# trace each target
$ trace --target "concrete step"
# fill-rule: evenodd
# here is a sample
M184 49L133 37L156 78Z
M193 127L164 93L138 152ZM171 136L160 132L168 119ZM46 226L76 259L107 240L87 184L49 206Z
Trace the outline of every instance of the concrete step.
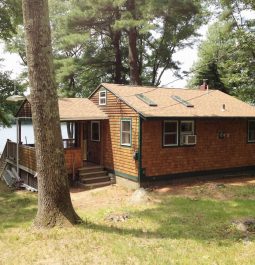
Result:
M106 182L110 181L110 177L106 175L100 177L96 177L84 178L80 179L80 182L84 184L90 184L102 182Z
M94 171L96 172L81 173L79 174L80 178L81 179L90 178L94 178L103 176L107 175L107 172L105 171Z
M83 167L79 169L78 168L79 173L88 173L93 172L102 171L104 170L102 166L92 166L88 167Z
M111 185L111 181L104 181L106 182L101 182L95 183L85 184L81 183L80 186L86 189L92 189L102 187Z

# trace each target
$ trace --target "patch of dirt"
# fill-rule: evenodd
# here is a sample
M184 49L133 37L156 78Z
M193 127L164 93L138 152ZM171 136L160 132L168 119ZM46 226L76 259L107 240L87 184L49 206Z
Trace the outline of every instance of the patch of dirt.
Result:
M193 199L205 198L209 198L219 200L225 200L232 199L235 195L231 192L230 187L233 186L242 186L255 185L255 178L245 178L241 179L233 178L227 179L219 179L211 181L199 181L191 183L183 184L170 184L150 189L149 195L150 197L150 203L156 203L161 201L161 195L167 194L175 196L184 196ZM71 196L74 207L81 209L85 209L89 207L93 207L93 209L96 209L126 204L130 204L130 199L135 191L132 191L117 185L113 185L105 187L91 190L84 190L76 188L71 189Z
M75 188L71 189L71 197L74 207L76 207L80 209L82 209L90 207L96 208L100 208L108 206L121 205L127 203L128 199L129 199L132 193L133 192L117 185L111 185L113 186L109 186L91 190L84 190Z
M165 194L169 194L179 196L185 196L190 198L205 197L209 197L215 199L222 200L231 199L234 195L230 192L225 192L225 190L232 186L242 186L255 185L255 177L250 178L236 178L220 179L208 181L195 181L191 183L183 184L176 184L166 185L159 187L154 188L153 191L157 194L161 195Z

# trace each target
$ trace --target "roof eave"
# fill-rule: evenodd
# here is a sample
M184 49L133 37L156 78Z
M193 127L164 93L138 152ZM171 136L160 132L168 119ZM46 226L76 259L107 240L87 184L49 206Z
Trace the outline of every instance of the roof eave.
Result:
M198 118L198 119L201 118L222 118L220 119L229 118L251 119L255 119L255 116L214 116L210 115L204 116L186 116L188 115L184 116L159 116L155 115L151 116L152 115L147 115L143 113L143 115L146 119L155 118L185 118L193 119Z
M97 88L92 91L92 92L88 97L89 100L96 92L99 88L103 86L104 87L102 83L100 84L96 87Z
M96 116L94 117L88 117L90 118L86 117L63 117L61 118L60 116L60 121L83 121L98 120L106 120L110 119L108 117Z

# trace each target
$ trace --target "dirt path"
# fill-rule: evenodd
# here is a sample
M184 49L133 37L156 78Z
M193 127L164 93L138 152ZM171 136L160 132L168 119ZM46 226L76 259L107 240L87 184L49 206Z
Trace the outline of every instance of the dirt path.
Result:
M233 187L255 186L255 177L253 178L238 178L220 179L208 181L199 181L187 184L170 184L154 188L150 190L150 197L157 197L166 194L176 196L184 196L194 198L199 197L203 197L224 200L233 198L234 194L230 192ZM116 185L105 187L92 190L84 190L75 188L71 190L71 196L73 203L76 208L85 208L92 207L97 209L108 206L110 207L113 206L126 204L131 196L133 192L120 186Z
M72 189L71 192L71 196L74 207L81 208L93 207L94 208L99 208L107 206L116 205L121 205L127 202L128 198L131 196L132 192L122 187L115 185L111 185L113 186L109 186L92 190Z

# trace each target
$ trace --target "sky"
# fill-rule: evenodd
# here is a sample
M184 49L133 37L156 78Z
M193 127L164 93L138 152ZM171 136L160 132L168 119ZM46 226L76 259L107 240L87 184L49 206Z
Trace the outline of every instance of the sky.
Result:
M4 59L4 61L0 61L0 70L3 71L11 71L12 73L12 77L17 77L20 73L22 69L20 57L16 54L11 54L7 52L5 52L4 48L4 44L0 42L0 58Z
M186 48L182 50L175 53L173 58L181 62L181 71L189 71L192 66L197 59L197 53L199 42L205 38L205 37L208 26L206 25L200 28L198 32L202 36L196 42L192 48ZM0 58L4 58L4 61L0 61L0 71L12 71L12 78L17 78L21 72L23 68L21 62L22 62L20 58L17 54L10 54L4 50L4 44L0 42ZM161 86L180 88L185 88L186 86L187 78L168 84L168 83L173 81L177 79L177 77L173 75L172 71L166 71L162 78Z

